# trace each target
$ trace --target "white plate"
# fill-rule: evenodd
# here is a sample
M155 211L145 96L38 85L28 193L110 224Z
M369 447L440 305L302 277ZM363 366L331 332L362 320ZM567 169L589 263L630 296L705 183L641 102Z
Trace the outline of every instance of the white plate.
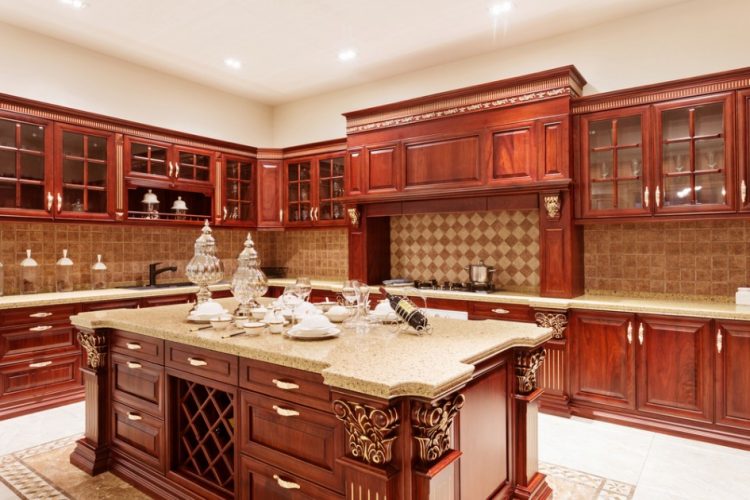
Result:
M297 330L291 329L284 332L284 335L290 338L298 340L319 340L338 337L340 333L340 329L334 327L320 330Z

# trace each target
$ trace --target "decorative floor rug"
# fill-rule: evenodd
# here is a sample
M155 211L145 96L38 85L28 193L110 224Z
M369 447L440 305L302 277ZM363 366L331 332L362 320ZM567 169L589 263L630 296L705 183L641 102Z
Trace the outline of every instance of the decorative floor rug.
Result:
M147 496L108 472L92 477L70 464L69 457L79 436L76 435L60 439L0 457L0 480L21 499L36 500L43 499L62 500L67 499L82 500L122 499L135 500L149 500ZM631 500L636 486L551 464L540 463L540 471L548 475L548 481L554 492L554 500Z

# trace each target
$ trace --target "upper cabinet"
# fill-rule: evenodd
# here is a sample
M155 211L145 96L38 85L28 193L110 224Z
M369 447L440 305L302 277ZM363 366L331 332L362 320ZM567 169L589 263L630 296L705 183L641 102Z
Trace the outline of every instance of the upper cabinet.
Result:
M257 210L256 171L254 161L249 158L227 155L223 156L223 164L221 180L221 194L222 198L221 213L221 225L229 225L247 226L255 223Z
M738 92L737 98L738 120L738 161L739 183L738 190L739 207L741 211L745 212L750 211L750 197L748 191L750 184L750 88L742 91Z
M258 201L257 222L257 228L278 229L282 228L284 221L282 203L283 197L281 189L283 180L282 161L278 160L270 160L259 157L257 173L257 197Z
M285 206L283 214L285 225L289 227L322 226L345 225L345 210L343 202L345 183L345 156L341 154L332 154L284 161Z

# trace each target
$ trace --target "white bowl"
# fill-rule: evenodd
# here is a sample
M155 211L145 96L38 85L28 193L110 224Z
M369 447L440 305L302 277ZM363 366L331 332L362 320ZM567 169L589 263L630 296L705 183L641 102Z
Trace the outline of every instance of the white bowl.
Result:
M222 316L217 316L210 319L210 323L213 329L218 330L223 330L227 328L232 322L232 317L229 315L220 315Z
M266 325L261 322L245 322L241 324L244 331L246 335L259 335L264 329Z
M265 316L268 311L265 307L258 307L256 308L252 308L251 311L253 318L260 320L262 320Z
M212 317L219 316L227 312L220 303L210 300L197 306L191 315L198 317L203 317L207 316Z

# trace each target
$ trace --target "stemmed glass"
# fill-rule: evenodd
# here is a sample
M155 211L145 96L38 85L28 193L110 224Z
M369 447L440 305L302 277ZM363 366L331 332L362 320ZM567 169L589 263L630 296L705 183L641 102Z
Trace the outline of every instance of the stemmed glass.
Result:
M367 317L369 309L369 299L370 289L368 285L363 283L358 283L356 290L357 312L357 326L368 326Z
M342 290L342 296L345 300L346 306L349 309L354 308L357 301L357 291L360 284L355 280L346 280L343 285ZM349 318L344 322L344 326L350 326L355 319Z
M290 310L291 312L291 323L293 327L295 323L295 309L299 304L301 300L298 287L295 285L293 286L286 286L281 296L281 300L284 305L285 309Z
M300 277L296 279L295 285L299 297L308 302L312 289L310 278L306 277Z

